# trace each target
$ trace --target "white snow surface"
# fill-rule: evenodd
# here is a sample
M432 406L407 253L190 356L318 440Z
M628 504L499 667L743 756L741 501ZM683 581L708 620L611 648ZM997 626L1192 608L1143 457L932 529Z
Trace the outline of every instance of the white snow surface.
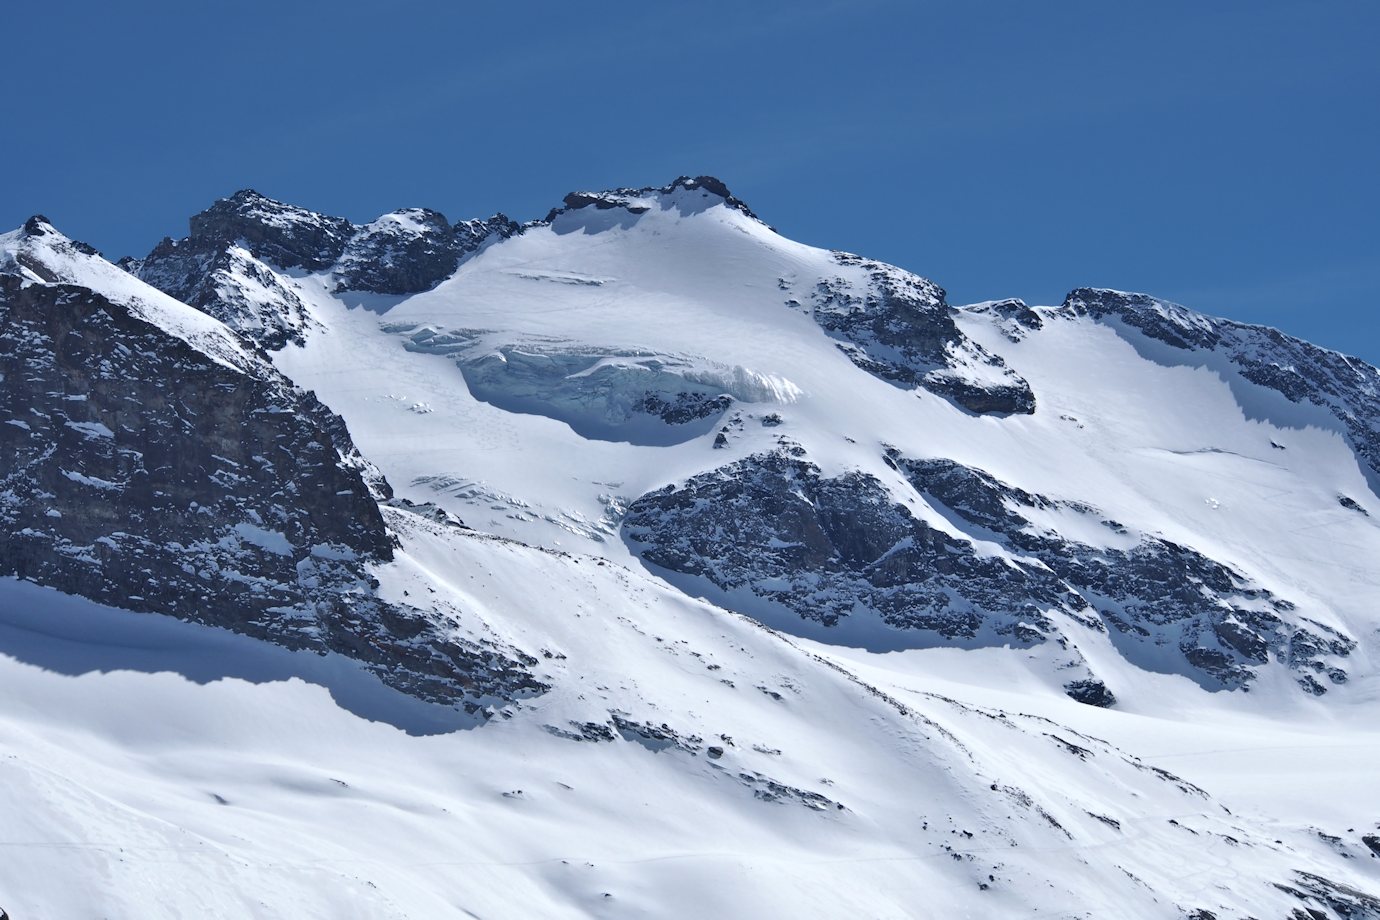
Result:
M1307 871L1375 894L1380 864L1359 840L1380 826L1379 613L1380 504L1336 425L1259 387L1248 413L1218 371L1152 362L1112 326L1042 312L1045 328L1011 342L988 313L958 310L960 328L1031 383L1040 407L1033 416L974 416L925 391L901 389L858 370L801 306L816 280L862 274L686 189L635 202L647 211L579 209L479 251L433 291L406 297L334 292L331 276L280 273L312 314L306 344L274 353L277 367L344 417L357 444L404 498L441 505L481 533L440 526L397 507L385 510L402 550L376 572L384 596L461 611L467 624L539 657L537 674L553 688L482 723L396 695L347 660L296 653L163 617L114 610L14 580L0 580L0 847L0 903L15 917L1066 917L1176 918L1201 908L1223 917L1285 917L1298 903L1276 887ZM641 494L774 446L786 436L828 473L871 472L934 527L951 526L881 460L885 445L913 457L950 457L1035 493L1094 504L1132 531L1123 538L1056 508L1034 523L1096 545L1152 533L1238 567L1312 618L1356 637L1350 681L1318 699L1302 695L1289 675L1266 668L1249 693L1209 693L1181 675L1150 673L1126 661L1103 634L1080 637L1080 650L1120 698L1112 711L1079 705L1062 694L1052 648L864 652L819 635L792 637L680 591L645 570L616 534L623 508ZM471 393L464 362L505 349L586 356L592 368L654 359L736 400L721 420L662 437L586 437L578 429L609 403L542 397L517 412ZM222 326L92 258L29 244L39 260L155 317L163 328L233 363L244 352ZM674 731L682 746L614 729L613 716ZM290 552L280 535L244 524L241 538ZM570 740L587 723L607 727L613 740ZM1339 493L1357 501L1371 517L1338 506ZM711 441L736 413L723 450Z
M42 235L28 235L21 230L0 234L0 263L19 264L30 283L47 283L31 266L36 264L62 281L92 290L114 303L126 307L132 315L185 342L224 366L243 371L259 362L231 331L214 318L167 295L96 255L85 252L49 224L42 223Z

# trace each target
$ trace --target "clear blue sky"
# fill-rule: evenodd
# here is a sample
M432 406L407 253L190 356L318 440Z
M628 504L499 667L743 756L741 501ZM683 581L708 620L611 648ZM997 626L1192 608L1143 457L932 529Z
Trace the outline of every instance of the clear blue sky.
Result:
M7 3L0 225L11 228L36 211L112 256L145 253L162 235L184 235L187 216L240 187L361 221L400 206L433 206L454 219L503 211L520 220L542 215L570 189L663 183L680 174L717 174L767 221L795 239L885 259L935 279L956 303L1006 296L1056 304L1069 288L1089 284L1145 291L1214 313L1267 324L1380 362L1380 3L1315 0L1062 2L742 0L731 2L306 2L28 2Z

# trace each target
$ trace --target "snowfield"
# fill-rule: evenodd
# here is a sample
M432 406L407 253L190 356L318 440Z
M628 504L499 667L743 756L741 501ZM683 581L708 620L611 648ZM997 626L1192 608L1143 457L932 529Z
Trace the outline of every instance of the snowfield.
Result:
M1154 317L1223 339L1211 348L1167 344L1165 328L1079 307L988 303L950 309L934 285L893 268L785 240L705 180L571 197L546 220L483 237L434 288L408 295L349 289L360 255L283 267L238 247L218 281L228 313L216 320L46 233L39 252L18 233L0 236L0 249L31 286L60 279L136 306L142 319L247 374L267 361L343 419L353 443L396 494L380 506L397 550L367 564L379 602L425 607L451 636L527 654L543 691L469 711L404 695L351 657L283 648L239 633L95 602L20 579L0 577L0 904L14 917L978 917L1209 918L1380 917L1380 569L1380 504L1360 425L1380 388L1380 371L1350 364L1360 383L1311 402L1239 363L1219 322L1163 305ZM989 578L1044 579L1081 598L956 634L894 614L879 572L925 543ZM733 517L761 517L777 529L755 545L763 558L794 560L817 534L868 521L823 506L850 482L862 509L910 534L856 568L738 571ZM1198 654L1157 597L1091 589L1077 577L1157 553L1187 562L1182 587L1217 618L1201 628L1233 661ZM768 455L790 459L794 485L754 506L751 475ZM634 518L676 527L700 556L686 561L624 527ZM357 232L434 237L435 212L404 211ZM239 541L261 553L299 552L274 526L238 523ZM283 310L292 334L267 353L235 336L237 303L251 339ZM349 228L255 206L278 232L322 225L344 247ZM810 579L837 618L809 616L781 600ZM1090 706L1066 690L1074 679L1102 683L1115 703ZM944 611L983 611L956 580ZM76 422L74 433L98 446L112 431ZM895 328L930 322L937 331L905 338Z

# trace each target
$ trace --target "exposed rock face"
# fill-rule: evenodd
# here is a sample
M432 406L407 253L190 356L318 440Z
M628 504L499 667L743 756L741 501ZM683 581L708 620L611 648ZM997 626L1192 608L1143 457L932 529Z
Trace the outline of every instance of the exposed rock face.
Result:
M985 644L1039 642L1054 628L1046 612L1061 608L1083 610L1088 605L1043 568L977 555L972 545L920 521L873 476L856 472L829 479L811 462L778 452L757 455L639 498L629 508L624 524L625 539L649 562L675 572L703 577L725 591L743 589L805 617L832 626L863 611L874 611L889 627L933 633L933 644L946 639Z
M302 342L313 321L286 269L333 270L336 290L400 295L428 290L452 274L463 256L480 248L491 238L505 238L521 231L518 225L503 215L451 224L438 211L404 208L363 226L274 201L248 189L216 203L191 219L189 236L181 240L164 239L143 260L124 260L121 264L134 275L166 293L215 317L262 349L271 351Z
M858 367L899 386L920 386L977 414L1029 414L1035 411L1035 397L1028 383L1006 365L1004 361L964 335L954 322L954 309L946 303L944 290L928 280L890 266L845 253L834 254L840 265L863 269L867 279L862 285L844 278L820 279L808 299L815 322L841 341L839 346Z
M1092 506L1032 494L950 460L912 460L892 454L889 459L931 504L949 511L987 539L997 539L1013 552L1037 559L1080 594L1111 628L1130 658L1140 658L1150 669L1178 668L1171 662L1156 663L1154 658L1176 648L1189 674L1209 685L1233 688L1246 685L1272 656L1299 672L1298 682L1311 692L1323 692L1314 674L1337 684L1346 680L1346 673L1334 663L1352 652L1356 643L1325 626L1292 615L1295 605L1270 593L1239 572L1196 551L1147 534L1133 535ZM1031 523L1037 512L1090 516L1107 530L1107 541L1097 546L1081 543Z
M551 223L562 214L588 207L598 210L623 209L634 215L648 212L654 205L665 208L676 207L683 211L693 211L715 204L722 204L756 220L760 220L744 202L732 195L725 183L712 176L687 177L683 175L663 187L623 188L594 192L588 191L572 192L564 197L564 207L554 209L539 223Z
M189 238L199 243L226 246L241 242L258 257L271 264L283 268L303 268L312 272L328 268L338 260L355 231L354 226L344 218L326 216L267 198L252 190L241 190L228 198L219 200L206 210L191 218Z
M14 269L0 274L0 571L111 605L227 628L292 648L338 652L362 661L390 685L430 700L471 705L540 689L518 652L460 641L434 613L377 599L369 567L390 560L394 546L376 500L388 487L355 450L342 421L255 356L243 351L233 363L215 358L101 293L59 280L38 256L27 271L53 279L40 283ZM48 239L55 252L75 245Z
M1039 314L1017 297L994 302L969 306L962 309L971 313L991 315L998 318L998 325L1009 340L1013 342L1019 342L1029 333L1043 328L1044 322Z
M1068 696L1078 702L1103 708L1108 708L1116 704L1116 696L1108 689L1103 681L1094 678L1073 681L1065 685L1064 689Z
M502 213L489 219L461 222L452 227L442 213L426 209L407 209L388 214L360 228L347 245L335 271L339 279L338 290L356 290L399 295L429 290L454 273L462 256L478 248L491 237L506 238L520 229Z
M506 239L522 233L522 226L504 214L499 213L489 218L457 221L451 229L461 253L468 253L477 250L483 245L491 240Z
M1380 371L1361 360L1297 339L1271 328L1210 317L1145 295L1100 289L1080 288L1068 293L1062 309L1072 316L1084 315L1129 326L1148 337L1189 354L1185 361L1204 361L1219 356L1246 381L1278 392L1292 402L1315 405L1329 411L1340 423L1356 452L1374 473L1380 474Z
M290 343L301 344L313 321L290 280L278 273L282 269L301 268L313 271L333 265L341 256L355 229L347 220L322 215L272 200L250 190L241 190L191 218L189 236L181 240L164 239L144 259L125 263L135 276L167 294L218 319L263 350L276 350Z
M969 534L965 540L920 521L875 478L858 471L827 479L811 462L782 453L758 455L645 496L632 503L624 522L625 539L649 562L676 573L704 577L724 591L744 591L831 627L860 612L873 611L888 625L967 644L1034 643L1060 631L1051 616L1056 611L1096 631L1107 629L1128 657L1150 669L1185 673L1209 688L1244 688L1271 659L1295 670L1299 684L1310 693L1324 693L1323 681L1344 682L1347 674L1338 664L1356 647L1353 639L1295 614L1295 605L1266 591L1243 574L1196 551L1153 536L1131 534L1090 506L1034 495L949 460L911 460L892 453L887 459L928 502ZM1106 530L1108 541L1097 546L1077 542L1031 523L1037 512L1093 517ZM1074 680L1067 689L1071 697L1093 705L1111 705L1116 697L1097 679ZM978 551L975 541L996 542L1008 553L1006 559Z
M265 350L276 350L290 343L301 344L313 323L306 307L290 283L239 243L221 244L215 241L188 239L177 241L165 238L146 258L132 265L133 273L144 281L183 302L198 308L229 326L246 339Z

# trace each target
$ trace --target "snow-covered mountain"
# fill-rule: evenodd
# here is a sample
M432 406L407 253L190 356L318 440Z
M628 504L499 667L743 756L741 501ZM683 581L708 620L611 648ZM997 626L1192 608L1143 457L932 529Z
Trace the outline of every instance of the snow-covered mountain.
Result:
M783 239L715 178L680 178L665 187L572 193L541 221L460 220L412 207L360 226L241 191L192 218L189 235L115 266L37 217L0 241L0 680L11 859L0 862L0 903L16 916L757 916L1380 917L1379 574L1380 370L1271 330L1212 318L1143 295L1077 288L1057 307L1007 300L953 307L937 284L896 267Z

